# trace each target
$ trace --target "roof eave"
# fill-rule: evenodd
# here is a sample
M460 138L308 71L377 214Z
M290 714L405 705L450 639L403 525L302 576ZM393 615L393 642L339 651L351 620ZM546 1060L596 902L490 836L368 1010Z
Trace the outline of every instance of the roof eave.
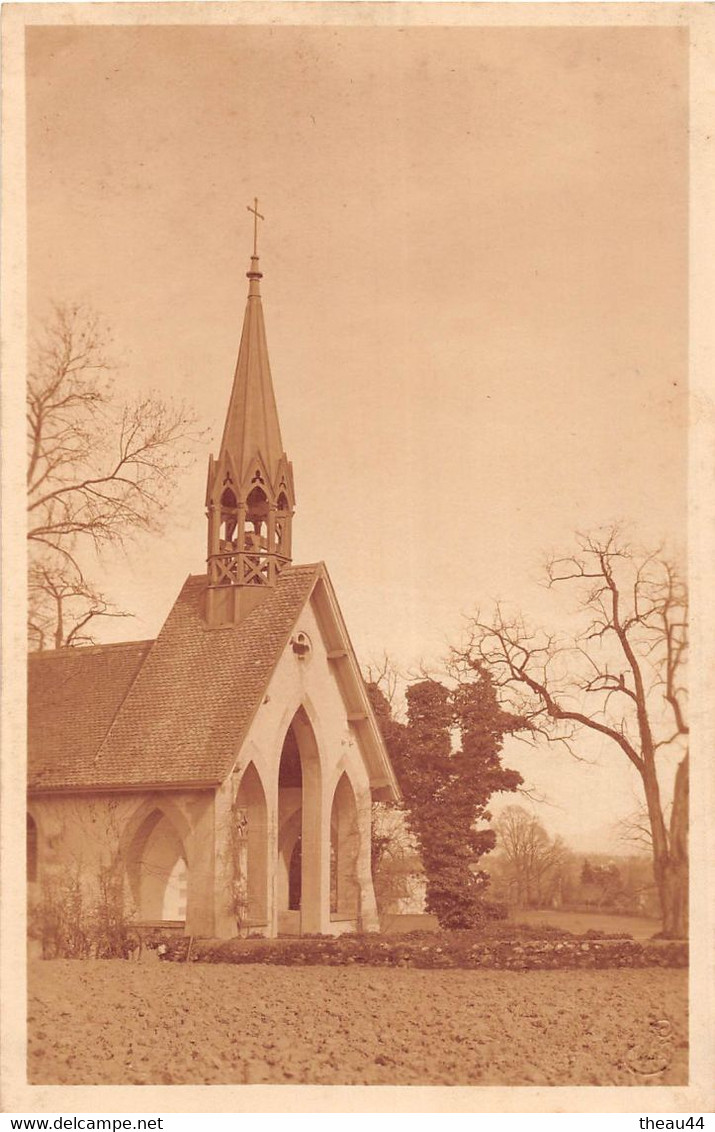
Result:
M121 794L151 791L156 792L162 791L171 792L191 790L198 791L216 789L222 784L220 779L213 778L204 780L192 780L165 782L154 782L84 785L71 784L49 785L37 785L29 784L27 794L33 796L64 794Z
M356 655L325 565L321 561L320 570L311 597L316 598L316 613L348 714L348 720L364 753L374 800L398 802L402 800L401 792L381 733L370 702ZM318 584L322 582L322 595Z

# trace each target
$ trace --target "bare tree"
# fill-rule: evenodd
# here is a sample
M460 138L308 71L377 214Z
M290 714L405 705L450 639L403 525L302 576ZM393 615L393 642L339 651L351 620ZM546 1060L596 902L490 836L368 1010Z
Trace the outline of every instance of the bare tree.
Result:
M500 815L494 825L497 836L496 853L501 855L505 866L505 879L513 886L517 905L521 907L541 906L555 895L561 875L570 855L565 843L559 838L551 839L541 823L531 814L520 806L508 806Z
M402 902L413 900L419 888L419 882L422 867L415 838L407 826L403 809L390 804L377 802L372 807L371 868L378 910L380 914L399 911Z
M592 534L578 535L576 553L551 559L546 566L548 587L565 589L575 601L575 631L569 636L530 629L521 616L510 616L498 605L490 622L476 617L470 621L466 646L454 651L454 664L467 669L487 665L506 703L531 721L531 738L562 744L575 755L574 738L585 730L602 738L634 767L642 784L652 844L654 875L659 894L666 937L687 935L688 852L688 768L685 669L687 649L687 591L674 565L660 551L642 552L628 544L617 526ZM659 776L665 759L678 758L670 820L666 821Z
M393 716L397 717L399 710L399 692L406 682L396 663L387 652L383 652L383 656L378 659L373 658L364 667L364 680L368 686L373 685L380 690L391 710Z
M98 617L118 614L85 576L84 552L120 543L140 531L159 531L178 474L192 463L194 447L200 437L194 412L182 404L170 404L151 394L123 403L115 396L107 350L111 340L96 316L80 307L58 306L33 348L27 391L28 465L27 475L28 531L32 569L31 583L34 617L30 640L41 647L48 635L56 646L87 642L86 626Z
M614 824L614 832L619 839L625 843L652 852L652 837L648 810L644 807L627 815Z
M54 561L44 558L30 564L28 579L28 634L31 647L37 649L70 647L94 643L89 625L98 617L113 618L126 617L131 615L117 609L70 564L63 560Z

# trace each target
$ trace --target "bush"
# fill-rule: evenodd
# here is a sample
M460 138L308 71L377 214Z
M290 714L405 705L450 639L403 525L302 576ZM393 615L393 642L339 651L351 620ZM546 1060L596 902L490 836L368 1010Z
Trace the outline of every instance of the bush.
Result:
M123 886L118 872L110 866L99 870L96 886L88 891L79 869L68 870L61 875L46 877L43 883L39 902L29 910L29 935L41 942L42 958L126 958L141 947L141 941L127 915L124 903Z
M687 967L687 945L678 943L641 943L628 939L590 940L554 930L545 937L530 935L528 929L521 937L512 930L510 936L469 931L430 933L417 932L402 936L385 937L378 934L354 934L338 937L273 939L253 942L237 939L220 943L196 941L190 957L194 960L212 963L257 964L292 966L316 965L470 969L490 968L520 971L530 969L640 967ZM187 957L186 939L167 948L164 958L179 961Z
M78 875L48 878L43 884L40 901L30 910L29 923L29 935L41 941L43 958L88 958L91 950L88 931L89 924L82 886Z

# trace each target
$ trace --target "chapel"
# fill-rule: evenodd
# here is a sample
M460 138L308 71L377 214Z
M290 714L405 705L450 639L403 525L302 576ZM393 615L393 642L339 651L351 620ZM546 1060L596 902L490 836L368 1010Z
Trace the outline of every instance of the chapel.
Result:
M291 546L295 498L292 466L284 450L269 363L260 286L262 277L255 242L238 356L220 448L209 460L206 497L206 572L187 577L156 639L45 651L29 655L27 869L30 900L40 900L43 888L76 877L89 888L119 874L127 913L139 924L182 926L187 935L222 938L243 934L280 935L380 929L371 874L372 802L398 800L398 787L325 564L293 564Z

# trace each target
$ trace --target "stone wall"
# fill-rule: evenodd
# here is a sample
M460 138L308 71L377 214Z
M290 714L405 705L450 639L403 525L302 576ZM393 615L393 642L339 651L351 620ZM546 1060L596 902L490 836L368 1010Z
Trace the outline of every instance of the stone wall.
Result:
M271 941L267 940L232 941L224 944L197 942L192 950L192 960L241 964L304 965L356 965L425 968L487 968L520 971L528 970L669 967L686 967L688 963L688 944L681 941L569 938L514 940L503 939L475 940L472 933L441 933L400 938L362 935L343 936L338 939L316 938ZM169 948L167 957L180 961L186 957L186 945L183 941Z

